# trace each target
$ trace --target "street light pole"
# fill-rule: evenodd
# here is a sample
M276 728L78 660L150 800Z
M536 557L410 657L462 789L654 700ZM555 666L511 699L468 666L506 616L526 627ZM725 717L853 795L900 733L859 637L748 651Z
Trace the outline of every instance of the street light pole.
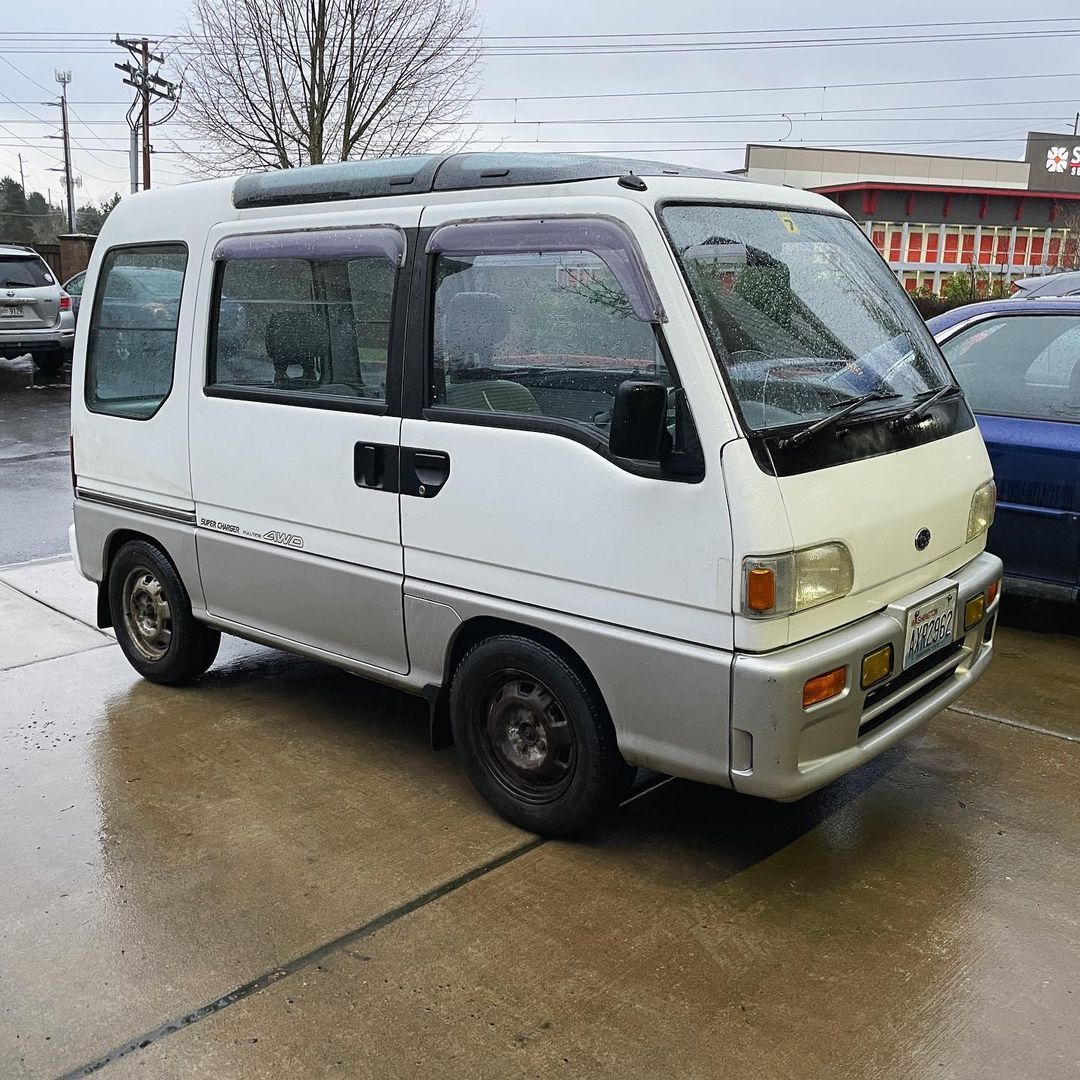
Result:
M55 79L61 86L61 97L60 101L64 158L64 171L67 208L67 222L69 234L75 232L75 215L69 125L66 89L71 80L71 71L56 70Z

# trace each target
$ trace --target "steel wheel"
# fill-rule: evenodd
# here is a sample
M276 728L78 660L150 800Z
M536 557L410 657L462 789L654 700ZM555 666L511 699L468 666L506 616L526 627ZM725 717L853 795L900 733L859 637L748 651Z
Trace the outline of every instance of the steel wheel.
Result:
M485 764L499 784L515 797L534 804L546 803L557 799L571 784L577 764L577 742L574 729L557 697L546 685L533 676L518 670L505 670L488 677L481 691L480 700L484 718L478 746Z
M124 626L130 640L143 658L152 662L160 661L167 654L172 638L172 614L168 597L161 582L150 568L140 565L131 569L124 580L122 594Z

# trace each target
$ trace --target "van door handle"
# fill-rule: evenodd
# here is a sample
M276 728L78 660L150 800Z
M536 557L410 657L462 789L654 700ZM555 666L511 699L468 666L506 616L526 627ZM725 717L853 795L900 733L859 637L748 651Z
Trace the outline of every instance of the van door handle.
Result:
M445 484L450 474L450 459L448 454L442 451L405 447L401 447L401 494L425 498L434 498Z
M398 491L397 460L398 447L394 445L367 443L356 443L354 447L354 481L358 487L394 492Z

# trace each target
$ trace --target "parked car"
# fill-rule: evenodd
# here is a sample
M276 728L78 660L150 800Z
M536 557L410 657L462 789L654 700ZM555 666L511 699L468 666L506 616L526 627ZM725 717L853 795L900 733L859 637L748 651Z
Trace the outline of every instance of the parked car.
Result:
M638 765L775 799L798 799L892 746L963 694L991 662L1002 561L983 550L994 507L991 467L973 415L923 322L856 222L825 197L676 165L570 155L452 154L317 166L151 190L112 211L90 260L86 333L80 333L72 379L73 551L80 573L98 585L98 613L138 673L166 685L194 681L213 663L222 631L301 653L427 697L435 745L453 741L476 788L513 823L550 835L577 831L617 797ZM867 361L881 371L870 390L851 389L845 375ZM123 291L138 278L139 301Z
M48 375L55 374L70 356L74 340L74 319L70 297L62 290L49 267L36 251L25 245L7 244L0 246L0 356L13 357L29 353L39 371Z
M77 321L81 302L81 298L85 282L86 275L86 271L84 270L68 279L63 286L64 291L71 297L73 316Z
M1063 297L1080 297L1080 271L1048 274L1024 279L1014 282L1012 299L1025 299Z
M145 269L119 266L115 270L110 282L109 300L129 301L136 306L155 301L178 303L181 291L183 275L179 271L163 268L150 272ZM70 295L74 317L78 318L87 271L82 271L69 279L64 285L64 291Z
M991 301L954 309L928 322L975 412L992 460L999 497L996 520L989 533L988 548L1003 558L1007 577L1015 590L1075 601L1080 593L1080 302L1060 300Z

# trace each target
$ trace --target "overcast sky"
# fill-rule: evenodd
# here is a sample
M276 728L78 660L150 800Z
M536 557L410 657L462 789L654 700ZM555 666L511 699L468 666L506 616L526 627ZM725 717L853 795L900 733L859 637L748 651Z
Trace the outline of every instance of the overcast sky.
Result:
M1080 13L1074 0L1048 0L1037 8L994 0L950 5L914 0L905 5L870 5L852 0L738 5L698 0L649 5L620 0L479 0L485 34L492 36L599 35L636 50L615 55L488 56L473 110L475 148L595 149L728 168L742 165L745 143L780 141L991 157L1022 157L1024 133L1030 129L1070 132L1080 101ZM0 174L16 175L21 152L29 190L61 190L56 133L57 110L43 104L54 89L54 68L70 68L75 171L84 181L77 203L127 189L125 105L129 92L112 64L125 56L105 43L112 33L161 39L184 28L185 0L89 0L17 5L7 0L0 36ZM776 40L792 41L791 31L815 28L835 40L872 36L985 37L981 40L926 40L904 44L775 47ZM155 130L154 182L179 183L189 175L176 149L184 131L176 123ZM59 27L66 34L101 34L99 43L64 41L47 36ZM660 51L704 42L718 47L707 51ZM563 37L560 44L595 45L597 40ZM866 30L867 24L910 24L907 28ZM567 95L564 100L530 100L540 95ZM899 85L851 86L888 80ZM741 48L729 35L741 30ZM1035 22L1017 23L1030 11Z

